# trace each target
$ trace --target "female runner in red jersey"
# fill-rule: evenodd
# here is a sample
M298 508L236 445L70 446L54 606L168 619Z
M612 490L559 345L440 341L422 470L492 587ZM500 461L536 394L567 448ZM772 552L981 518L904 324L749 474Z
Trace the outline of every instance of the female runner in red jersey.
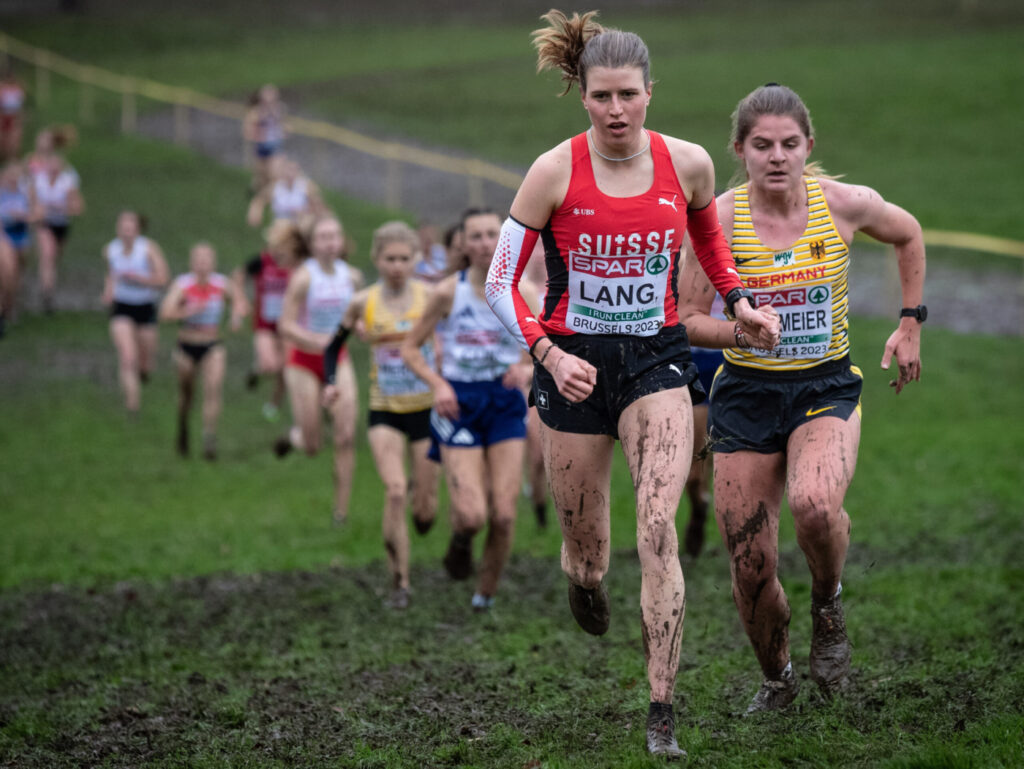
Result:
M231 277L237 290L244 293L244 284L246 275L253 280L253 335L254 365L247 378L248 389L255 389L260 377L271 377L274 382L271 398L263 405L263 414L270 421L276 421L284 394L283 372L286 352L284 342L278 330L284 295L291 272L307 255L306 242L297 225L291 221L278 219L273 222L266 232L266 246L262 252L234 271Z
M589 633L604 634L609 624L609 601L603 582L610 556L610 475L615 438L621 439L636 490L637 540L642 577L640 602L650 693L647 733L648 751L671 758L684 755L675 738L672 702L682 634L684 590L674 518L689 468L692 437L691 391L703 398L675 306L681 240L688 231L705 270L749 334L771 348L778 338L778 323L769 311L755 312L736 273L715 212L713 165L700 146L644 129L646 110L652 94L647 47L636 34L601 28L590 13L570 18L553 10L543 17L550 25L534 33L540 66L560 69L569 88L577 83L592 126L537 158L524 180L504 225L488 279L488 302L536 360L532 395L544 426L542 435L552 492L563 532L562 566L569 579L569 604L578 623ZM543 237L548 277L543 310L535 317L516 288L537 237Z

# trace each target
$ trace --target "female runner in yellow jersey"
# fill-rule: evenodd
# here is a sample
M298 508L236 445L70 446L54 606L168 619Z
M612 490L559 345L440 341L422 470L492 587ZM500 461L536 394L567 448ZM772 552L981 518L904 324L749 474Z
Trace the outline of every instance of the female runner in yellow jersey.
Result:
M747 712L783 708L796 697L798 686L791 662L788 635L790 608L777 574L779 512L784 491L793 514L797 540L810 568L813 629L810 653L810 675L826 695L841 689L848 679L851 653L840 596L840 580L849 542L850 520L842 502L854 472L859 441L861 373L849 360L847 309L849 246L858 230L896 248L903 303L899 324L886 343L881 366L887 370L894 355L900 372L892 384L897 393L920 376L920 327L927 314L922 302L926 258L921 229L914 217L870 188L834 181L806 162L815 143L809 113L797 94L779 84L767 84L742 99L733 116L732 145L748 181L718 197L718 213L739 273L759 307L771 306L780 314L781 342L773 351L758 350L735 324L708 316L714 291L690 258L680 281L680 311L694 344L729 348L711 391L710 435L715 456L714 497L717 522L730 554L734 600L765 677Z
M352 329L361 322L364 337L371 347L368 438L377 468L387 493L382 522L384 541L394 586L387 605L398 610L407 608L409 601L409 538L405 515L408 487L404 458L407 448L411 456L413 521L419 534L430 530L436 513L439 466L427 457L430 444L430 413L433 397L430 387L406 366L400 354L400 345L425 310L429 289L424 283L412 279L419 256L419 235L401 220L384 223L374 232L371 255L380 277L379 281L354 296L345 312L339 330L323 355L326 385L323 396L326 408L340 395L335 379L339 349ZM423 356L433 366L433 347L429 339L422 347Z

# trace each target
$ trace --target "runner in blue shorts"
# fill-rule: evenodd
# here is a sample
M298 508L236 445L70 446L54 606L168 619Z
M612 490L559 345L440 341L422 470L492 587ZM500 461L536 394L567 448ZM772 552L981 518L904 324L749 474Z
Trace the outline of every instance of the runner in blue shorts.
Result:
M420 320L403 342L402 355L409 368L432 387L434 404L431 416L431 435L439 445L450 496L452 537L443 563L453 580L467 579L473 571L472 542L474 535L489 525L472 606L477 612L490 610L512 543L524 456L526 404L521 391L532 371L529 359L488 306L484 297L484 283L502 224L497 212L471 208L463 217L464 245L469 265L438 283ZM441 343L441 373L429 365L420 348L444 320L437 333Z

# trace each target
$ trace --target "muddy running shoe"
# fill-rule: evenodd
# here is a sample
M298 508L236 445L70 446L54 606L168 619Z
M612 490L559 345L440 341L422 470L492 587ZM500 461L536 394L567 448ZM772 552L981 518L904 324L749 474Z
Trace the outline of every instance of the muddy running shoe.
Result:
M275 440L272 446L273 453L279 458L282 458L288 455L293 449L292 444L288 436L284 436Z
M485 596L479 593L475 593L471 600L471 606L475 614L476 613L485 613L491 610L494 604L494 596Z
M684 540L684 550L692 557L698 557L703 547L705 536L705 524L707 516L708 504L702 501L693 505L690 519L686 529Z
M760 688L743 715L747 716L764 711L780 710L792 703L799 691L799 684L790 662L777 679L764 679Z
M596 589L587 589L569 582L568 595L570 608L575 619L581 628L590 634L600 636L607 632L610 624L610 610L607 590L602 580Z
M180 421L178 427L176 442L177 453L182 457L189 457L189 433L187 423Z
M410 593L408 588L396 588L385 602L385 606L390 609L397 610L404 610L408 608L410 600Z
M672 704L650 702L646 730L648 751L653 755L663 757L670 760L675 760L686 757L686 752L678 746L674 733L674 717Z
M424 521L419 519L414 516L413 519L414 526L417 534L422 535L426 534L433 527L435 519L433 518Z
M217 458L217 441L216 436L207 434L203 436L203 458L208 461L215 461Z
M842 590L841 584L835 595L828 601L819 603L812 597L812 638L809 658L811 677L826 696L830 696L844 688L848 680L852 650L847 634L843 609L840 597Z
M449 545L448 550L443 560L443 564L450 577L455 580L465 580L473 574L472 551L472 536L467 533L453 533Z
M536 519L538 528L545 529L547 525L547 502L539 502L534 505Z

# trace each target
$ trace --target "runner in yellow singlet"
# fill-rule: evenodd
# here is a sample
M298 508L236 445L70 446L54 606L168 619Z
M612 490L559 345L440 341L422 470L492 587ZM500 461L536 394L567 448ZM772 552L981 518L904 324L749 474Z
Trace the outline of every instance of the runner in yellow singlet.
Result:
M430 411L433 401L432 390L403 361L399 346L425 310L430 288L413 278L420 252L419 235L402 221L384 223L374 233L371 255L380 277L379 281L353 297L342 320L341 327L325 354L324 365L327 384L323 395L328 407L339 394L333 379L341 346L350 331L361 321L364 337L371 346L368 436L377 469L387 492L382 521L384 542L393 579L392 592L387 604L392 608L405 609L409 602L409 569L410 547L405 514L409 487L405 464L406 450L411 457L413 521L418 532L423 535L432 527L436 513L439 466L427 457L430 444ZM433 366L433 346L428 339L421 351Z
M730 555L734 600L765 677L747 712L784 708L797 696L798 680L792 665L788 635L790 607L777 575L779 513L784 492L792 510L797 538L811 571L812 635L809 660L811 677L827 696L845 687L852 653L840 598L842 572L850 537L850 519L842 503L854 473L860 434L861 371L849 362L848 315L849 244L858 230L896 248L904 310L892 309L900 323L886 343L881 366L887 370L894 355L900 372L892 384L897 393L920 376L920 327L927 314L922 302L926 252L917 219L867 187L837 182L806 161L815 143L809 113L797 94L779 84L767 84L742 99L733 116L732 145L748 181L718 198L718 212L739 273L758 308L772 307L779 315L782 340L773 351L756 349L737 324L708 316L714 291L691 258L680 277L680 313L695 345L729 348L711 390L710 437L715 455L714 499L717 522Z

